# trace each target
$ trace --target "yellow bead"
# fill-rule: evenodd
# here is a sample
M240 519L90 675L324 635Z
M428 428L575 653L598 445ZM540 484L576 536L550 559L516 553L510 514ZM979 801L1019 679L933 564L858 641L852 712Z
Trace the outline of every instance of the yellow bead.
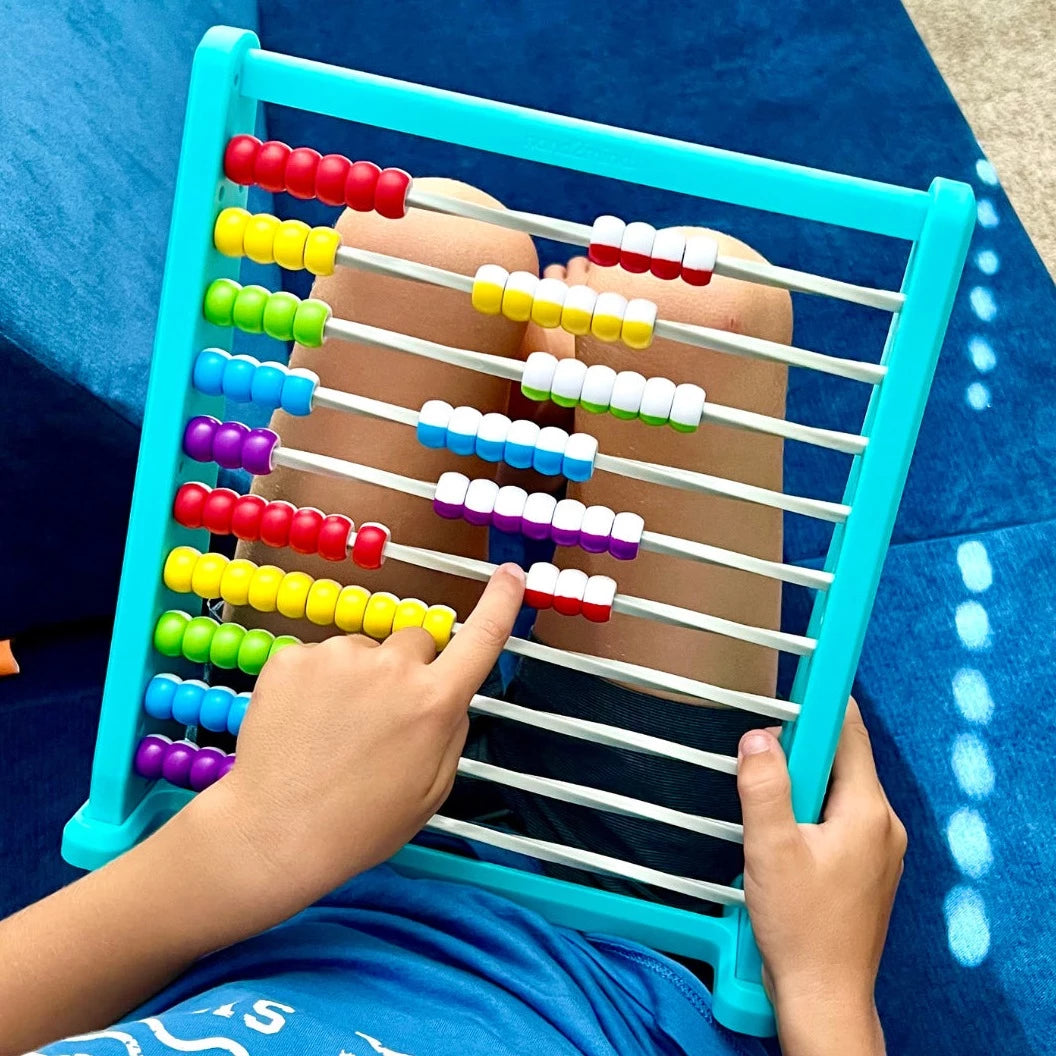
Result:
M421 628L427 611L427 607L424 602L414 598L408 598L400 601L396 608L392 623L392 633L407 628Z
M309 592L314 582L314 578L304 572L296 571L291 571L284 576L277 593L276 602L277 611L282 615L294 619L300 619L305 618L307 598Z
M649 348L652 343L657 319L657 305L643 298L633 298L628 304L620 335L622 342L632 349L641 350Z
M244 253L244 236L247 224L252 215L245 209L236 207L230 207L222 210L218 216L214 226L214 243L218 251L229 257L242 257Z
M443 649L451 639L454 624L457 618L455 610L445 605L433 605L428 608L422 623L423 628L434 638L438 651Z
M305 615L310 622L320 626L328 626L334 624L336 608L342 587L339 583L331 579L317 579L308 592L305 608Z
M168 588L179 593L192 593L192 580L195 568L202 555L197 549L187 546L180 546L172 549L165 562L163 572L163 581Z
M538 325L547 328L558 328L561 324L563 304L553 300L544 299L537 296L533 301L531 312L531 320Z
M294 219L288 219L281 222L275 233L273 245L273 253L275 261L280 267L289 270L304 270L304 252L306 240L310 229L308 225L302 221Z
M226 556L215 553L207 553L200 557L193 572L191 586L194 593L205 599L219 598L221 594L221 581L229 560Z
M537 276L525 271L516 271L510 275L505 285L501 305L502 315L516 322L526 322L531 316L535 293L539 283Z
M258 567L252 562L244 559L234 559L229 562L223 574L220 584L220 597L229 604L237 606L243 606L249 603L250 585Z
M611 343L619 340L628 302L623 296L610 290L598 295L591 321L591 334L600 340Z
M285 575L284 571L276 566L270 565L261 565L256 568L250 583L248 593L248 604L260 612L273 612L276 608L276 599L280 585Z
M265 264L274 262L274 240L281 223L278 218L269 214L254 214L247 223L243 239L244 254L255 262Z
M362 630L364 613L371 595L367 589L360 586L353 585L344 587L341 591L335 608L334 621L335 625L347 633L358 633Z
M472 306L479 312L489 315L498 315L502 310L503 296L507 279L509 278L508 272L500 266L486 263L479 268L474 279L471 295Z
M394 616L400 600L391 593L382 591L372 594L367 603L363 618L363 633L379 640L386 638L391 634Z
M334 228L316 227L310 230L305 243L303 253L304 267L315 276L327 276L334 274L336 253L341 244L341 235Z
M575 285L570 287L563 306L561 320L561 327L568 332L578 336L583 336L590 332L590 327L596 301L597 295L587 287L582 285Z

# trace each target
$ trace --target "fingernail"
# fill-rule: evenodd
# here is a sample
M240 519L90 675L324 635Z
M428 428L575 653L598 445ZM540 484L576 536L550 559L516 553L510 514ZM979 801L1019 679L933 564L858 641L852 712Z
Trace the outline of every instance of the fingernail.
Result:
M772 742L770 735L762 731L751 731L741 739L739 749L740 755L745 756L764 753L769 750Z
M500 566L499 571L509 575L520 583L524 583L526 579L526 574L522 567L515 563L507 562Z

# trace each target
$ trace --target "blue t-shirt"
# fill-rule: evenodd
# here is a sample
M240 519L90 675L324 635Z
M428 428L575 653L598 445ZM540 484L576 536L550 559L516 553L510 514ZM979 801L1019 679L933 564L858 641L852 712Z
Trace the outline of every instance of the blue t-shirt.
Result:
M440 881L407 879L385 865L360 876L283 925L204 959L125 1021L110 1029L46 1046L42 1053L96 1056L170 1056L174 1052L240 1056L509 1056L629 1056L633 1054L753 1056L763 1051L756 1042L727 1032L713 1021L709 993L685 968L636 944L612 937L588 936L549 924L539 915L475 887ZM193 915L193 905L172 910Z

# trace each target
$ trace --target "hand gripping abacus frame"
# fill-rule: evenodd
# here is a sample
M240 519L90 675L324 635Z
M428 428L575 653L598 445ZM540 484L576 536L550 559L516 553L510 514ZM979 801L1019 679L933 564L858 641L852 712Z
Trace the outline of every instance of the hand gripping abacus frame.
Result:
M238 264L215 250L211 235L219 209L245 203L246 189L224 179L221 159L230 136L253 132L261 103L276 104L620 180L908 240L912 251L882 359L886 374L873 390L862 431L869 444L855 456L843 501L851 513L835 530L824 567L833 577L828 590L817 592L808 633L818 643L811 656L801 656L790 699L801 709L785 733L796 816L810 822L819 815L841 722L922 413L974 223L973 192L961 184L937 178L926 192L825 173L389 80L264 51L252 32L217 26L201 42L194 63L128 539L88 801L66 826L62 853L73 864L92 869L132 846L182 806L191 794L161 781L150 783L134 773L132 762L140 739L160 727L141 708L144 685L170 661L153 651L151 630L159 613L181 601L162 581L161 566L171 548L193 539L170 515L175 488L194 477L215 485L216 469L190 461L180 447L188 417L218 412L221 402L189 385L195 355L206 346L230 347L231 331L210 325L202 315L202 290L217 277L236 277ZM408 874L475 883L538 910L554 922L585 930L622 934L670 953L706 960L715 967L714 1015L733 1029L756 1035L773 1032L773 1016L760 982L760 962L744 906L727 906L725 916L712 917L410 845L394 861Z

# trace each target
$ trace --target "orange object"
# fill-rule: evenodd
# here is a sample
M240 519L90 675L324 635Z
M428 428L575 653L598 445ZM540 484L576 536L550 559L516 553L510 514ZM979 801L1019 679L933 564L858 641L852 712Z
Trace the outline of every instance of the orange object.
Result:
M13 654L10 640L0 640L0 677L19 673L20 668Z

